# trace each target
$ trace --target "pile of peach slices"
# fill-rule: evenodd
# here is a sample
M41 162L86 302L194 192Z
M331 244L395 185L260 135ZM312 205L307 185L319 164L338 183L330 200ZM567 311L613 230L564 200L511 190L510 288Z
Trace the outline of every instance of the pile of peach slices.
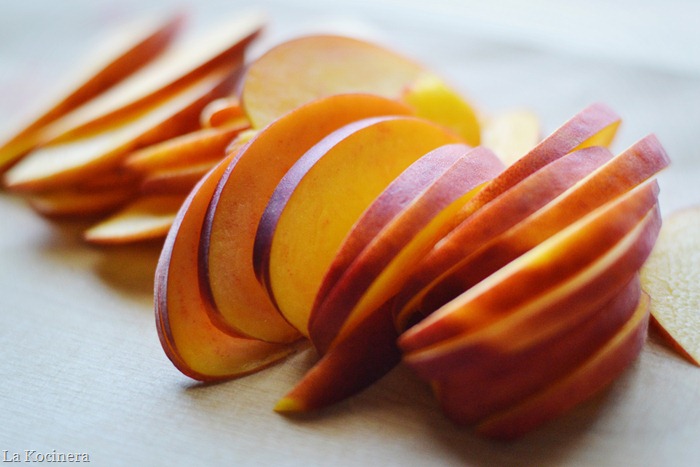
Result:
M678 235L661 233L661 245L643 270L661 229L656 176L670 161L653 134L614 155L609 148L621 119L602 103L585 108L542 140L537 117L526 111L485 117L431 70L380 46L348 37L315 34L283 42L250 61L244 53L265 25L263 17L251 13L199 37L181 39L182 15L142 24L103 52L82 81L0 148L0 164L6 189L23 196L44 216L94 218L96 223L85 232L86 241L108 245L165 238L155 276L155 312L160 340L167 356L182 373L205 382L237 377L271 366L310 341L321 358L275 408L282 413L315 410L357 394L401 362L430 384L446 416L491 437L516 438L586 400L611 383L636 358L645 340L650 311L689 359L700 360L698 313L657 285L671 277L697 305L698 210L677 214ZM687 258L683 278L675 271L677 258Z

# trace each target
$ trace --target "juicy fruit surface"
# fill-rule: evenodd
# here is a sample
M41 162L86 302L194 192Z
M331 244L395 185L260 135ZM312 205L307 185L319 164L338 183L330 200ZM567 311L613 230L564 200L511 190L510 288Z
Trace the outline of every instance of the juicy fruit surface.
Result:
M651 296L651 313L653 320L674 348L696 365L700 365L700 208L694 207L672 213L666 220L655 248L649 260L642 270L643 289Z

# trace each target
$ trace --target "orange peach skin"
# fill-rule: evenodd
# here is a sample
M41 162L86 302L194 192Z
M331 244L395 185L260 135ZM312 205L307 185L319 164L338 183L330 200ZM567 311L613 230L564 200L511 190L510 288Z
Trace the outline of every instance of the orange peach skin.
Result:
M411 111L402 104L388 99L366 94L346 94L320 99L294 110L263 129L239 150L222 177L213 197L204 223L200 249L201 273L207 299L211 305L212 319L223 329L232 328L243 334L269 341L288 342L298 338L298 332L282 318L255 276L252 264L254 242L258 224L270 197L284 175L304 153L326 135L353 121L372 116L406 114Z
M376 117L352 123L330 134L307 152L285 175L272 195L260 221L254 247L254 267L258 278L263 284L282 315L304 335L308 336L308 320L315 297L324 275L347 233L376 197L404 170L423 155L442 145L458 142L458 138L442 127L425 120L412 117Z
M618 333L602 348L594 355L573 371L553 384L514 407L494 415L483 421L476 428L476 432L483 436L506 440L520 437L558 416L562 415L597 394L608 386L634 362L645 343L649 319L649 300L647 294L642 294L640 304L632 317Z
M292 350L290 345L272 344L224 332L210 321L207 309L209 305L202 297L200 290L197 253L203 219L219 179L232 159L226 158L202 180L187 198L180 209L164 243L155 274L155 313L159 338L167 356L178 369L187 376L203 381L216 381L244 375L266 367L289 355Z

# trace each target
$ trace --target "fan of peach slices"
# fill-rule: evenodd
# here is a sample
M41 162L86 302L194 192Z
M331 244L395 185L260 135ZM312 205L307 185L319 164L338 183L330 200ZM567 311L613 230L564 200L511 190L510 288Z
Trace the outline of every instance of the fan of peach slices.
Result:
M547 136L542 136L538 116L524 109L492 114L476 108L442 77L415 61L373 42L336 35L309 35L281 42L251 60L245 53L266 25L264 15L243 14L200 36L181 39L186 17L179 14L126 27L88 65L80 78L0 146L0 166L6 191L22 196L35 211L50 218L93 219L83 238L89 243L115 245L147 241L163 242L155 277L155 314L159 339L168 358L183 374L201 381L226 380L262 370L310 344L319 355L315 364L274 408L283 414L318 410L356 394L402 363L428 383L447 417L489 438L517 438L580 404L610 385L636 358L644 344L650 317L689 361L700 362L700 320L698 313L700 211L693 209L674 214L662 230L656 177L670 162L657 137L648 134L623 151L610 150L622 118L601 102L580 110Z

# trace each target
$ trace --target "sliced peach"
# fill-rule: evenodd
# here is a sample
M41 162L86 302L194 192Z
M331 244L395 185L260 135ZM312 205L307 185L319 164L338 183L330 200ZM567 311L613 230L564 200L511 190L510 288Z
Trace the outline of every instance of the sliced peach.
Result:
M643 289L650 295L652 324L658 328L674 349L694 364L700 366L700 279L697 274L700 269L700 207L692 207L674 212L665 219L658 242L648 261L642 270Z
M313 343L323 354L335 340L352 331L356 323L377 310L397 292L417 259L421 257L452 228L451 215L476 194L478 188L498 174L503 168L502 163L492 152L484 148L469 150L449 145L435 150L428 154L448 154L456 150L462 152L462 156L450 166L426 188L414 196L407 205L385 224L372 240L356 257L324 297L317 295L309 320L309 332ZM364 216L353 227L346 240L363 231L365 227L361 222L368 218Z
M201 381L214 381L244 375L268 366L290 354L294 349L289 345L272 344L224 332L210 321L207 309L209 304L201 295L198 270L198 248L202 224L211 198L222 175L231 161L230 157L224 160L201 181L183 203L165 240L155 275L155 312L159 337L165 353L176 367L184 374Z
M198 35L191 34L183 38L165 53L119 84L54 123L44 131L45 141L52 142L66 141L111 128L133 118L140 113L156 106L174 94L216 70L225 68L231 71L242 68L245 49L259 33L264 24L264 18L258 14L249 14L235 17L233 21L224 22Z
M151 172L168 168L182 168L206 162L219 161L224 157L226 148L238 133L248 128L248 123L243 124L214 128L199 129L189 133L174 137L159 143L141 149L132 153L125 159L124 164L127 168L140 172Z
M185 16L178 14L161 19L150 18L147 22L141 19L129 25L121 25L111 38L97 48L91 57L70 80L70 84L56 93L57 97L47 102L40 102L42 108L24 126L0 145L0 174L12 163L24 155L41 141L41 130L49 124L118 83L158 55L167 47L181 28Z
M97 244L121 244L142 241L160 239L165 237L184 199L184 195L153 195L138 198L126 206L121 210L86 230L83 236L86 241Z
M636 359L646 341L649 313L649 299L644 293L633 316L617 334L585 362L573 371L553 384L515 406L492 416L483 421L476 427L477 433L489 437L503 439L513 439L522 436L558 416L562 415L606 388Z
M472 332L498 321L524 307L533 307L558 298L567 290L567 281L575 277L609 252L613 258L617 251L614 247L631 231L639 227L652 208L656 208L658 186L654 180L649 182L616 198L566 227L460 295L405 332L400 339L400 345L404 352L412 352L435 345L444 346L468 332Z
M5 184L11 189L21 191L38 191L63 187L119 166L129 152L144 146L150 145L195 129L198 122L198 114L207 102L230 91L233 84L233 76L227 71L212 73L188 86L154 108L135 119L113 129L70 142L46 146L36 150L5 173Z
M251 64L244 77L241 95L241 102L248 118L254 128L263 128L276 119L301 105L319 98L335 94L350 93L369 93L398 99L407 85L412 83L426 71L422 66L394 52L374 44L354 38L330 35L313 35L286 41L272 48Z
M207 288L205 292L212 304L213 318L222 328L232 327L244 334L270 341L284 342L298 338L298 332L281 317L255 276L252 263L254 242L257 227L269 199L283 176L305 152L329 133L355 120L378 115L409 114L411 109L393 100L366 94L347 94L327 97L298 108L256 133L243 147L233 153L237 155L222 178L214 195L204 224L201 244L202 282Z
M136 187L128 185L124 187L89 190L82 187L72 187L45 193L30 194L27 199L30 206L41 215L53 218L76 217L92 217L107 214L122 206L134 197L137 191Z
M523 349L513 349L507 341L501 341L499 336L485 342L476 354L472 352L472 361L461 360L442 375L436 377L431 383L443 409L454 420L462 424L470 425L515 405L530 396L544 389L572 371L590 357L621 329L632 316L639 302L640 292L638 281L632 281L628 287L618 292L611 301L593 309L590 317L571 329L538 341L536 345ZM562 307L559 311L563 315L567 311Z
M304 335L308 336L308 319L321 281L340 245L352 226L380 193L404 170L419 158L439 146L458 142L458 138L452 133L430 121L413 117L376 117L355 122L333 132L304 154L284 176L272 195L260 221L256 236L253 260L256 273L284 317Z
M229 96L217 99L209 103L202 111L200 115L200 123L203 128L215 128L224 126L237 125L247 122L249 127L249 122L241 105L240 100L237 96Z
M209 162L203 162L188 166L182 167L160 169L149 173L143 177L140 187L141 194L164 194L189 193L203 176L216 165L218 161L211 161Z
M511 188L476 212L447 235L421 262L396 298L394 305L397 324L402 330L419 316L428 314L507 263L589 212L629 190L653 176L668 165L670 160L655 136L647 136L611 160L608 151L600 147L583 148L547 165Z

